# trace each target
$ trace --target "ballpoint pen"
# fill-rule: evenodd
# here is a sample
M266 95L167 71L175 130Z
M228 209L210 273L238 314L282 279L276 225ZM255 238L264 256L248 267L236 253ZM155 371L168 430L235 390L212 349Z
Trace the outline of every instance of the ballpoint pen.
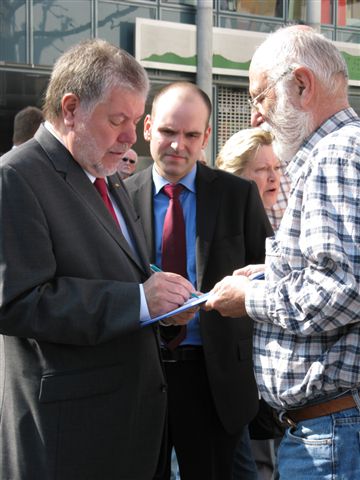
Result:
M152 272L161 272L164 270L162 270L154 264L150 264L150 268ZM194 293L192 293L189 295L193 298L199 298L199 296Z

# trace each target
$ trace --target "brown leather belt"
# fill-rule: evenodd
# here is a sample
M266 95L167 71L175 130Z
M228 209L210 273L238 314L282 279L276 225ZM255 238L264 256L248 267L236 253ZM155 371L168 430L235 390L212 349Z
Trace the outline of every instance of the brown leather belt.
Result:
M282 419L287 423L291 425L301 421L315 418L328 415L334 413L347 409L353 408L357 406L352 395L347 393L346 395L323 402L305 407L300 408L292 410L288 410L282 415Z

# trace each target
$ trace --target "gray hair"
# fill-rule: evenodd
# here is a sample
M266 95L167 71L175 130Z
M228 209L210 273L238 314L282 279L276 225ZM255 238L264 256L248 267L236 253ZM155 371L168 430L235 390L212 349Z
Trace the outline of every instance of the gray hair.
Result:
M332 42L309 27L297 25L281 28L268 36L266 40L258 47L251 61L251 69L255 66L261 71L267 73L269 80L274 80L291 65L298 66L304 66L310 69L313 73L323 84L326 89L333 93L340 88L347 90L347 84L348 72L346 63L340 52Z
M90 39L82 42L72 47L59 57L54 66L46 94L43 111L46 119L52 121L56 120L61 115L61 100L66 93L73 93L79 98L82 107L89 112L98 102L104 98L111 88L118 87L137 92L146 98L149 90L149 81L145 69L127 52L101 39Z

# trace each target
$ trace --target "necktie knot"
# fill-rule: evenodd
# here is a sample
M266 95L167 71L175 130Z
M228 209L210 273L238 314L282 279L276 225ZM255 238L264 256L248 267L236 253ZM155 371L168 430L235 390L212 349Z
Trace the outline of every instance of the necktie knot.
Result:
M102 198L107 197L108 193L106 182L104 178L96 178L95 182L94 180L94 185L100 194Z
M178 199L180 195L184 188L184 186L180 184L168 184L163 187L163 189L164 193L171 199Z

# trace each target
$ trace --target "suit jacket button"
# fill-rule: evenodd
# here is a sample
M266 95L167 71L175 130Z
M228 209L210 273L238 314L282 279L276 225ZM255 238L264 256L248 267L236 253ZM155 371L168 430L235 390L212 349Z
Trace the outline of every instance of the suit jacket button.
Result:
M167 393L168 389L168 388L167 384L163 384L162 386L161 384L161 392L163 393Z

